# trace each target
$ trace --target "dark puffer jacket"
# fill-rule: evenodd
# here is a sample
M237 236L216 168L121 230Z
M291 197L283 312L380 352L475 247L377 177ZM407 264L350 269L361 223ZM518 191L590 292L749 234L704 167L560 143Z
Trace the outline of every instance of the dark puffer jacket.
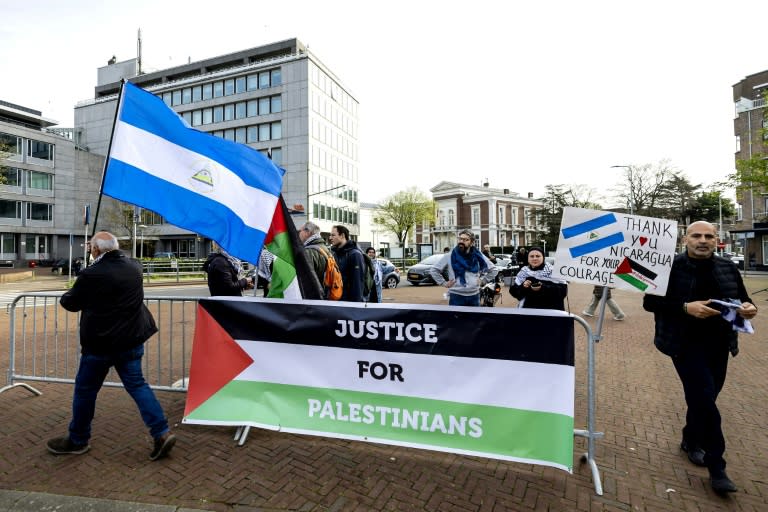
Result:
M737 267L729 260L713 255L712 278L720 289L722 297L695 297L696 283L695 266L686 252L676 255L673 263L668 284L666 296L645 295L643 302L644 309L655 314L655 332L654 343L660 352L673 357L678 355L696 340L691 340L690 317L683 310L683 303L714 298L737 298L744 302L753 302L748 295ZM732 355L736 356L738 352L738 335L727 322L723 321L716 323L711 337L721 337L727 342Z
M207 279L209 290L211 296L242 296L242 290L247 289L248 283L247 278L239 278L237 273L231 262L224 256L218 253L211 253L202 267L207 274Z

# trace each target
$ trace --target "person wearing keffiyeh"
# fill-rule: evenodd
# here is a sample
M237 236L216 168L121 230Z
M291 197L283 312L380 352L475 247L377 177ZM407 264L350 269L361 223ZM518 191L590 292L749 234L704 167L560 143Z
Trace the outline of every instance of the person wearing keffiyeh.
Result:
M430 275L438 286L448 287L449 305L466 306L479 306L479 292L481 287L495 277L498 272L498 268L474 246L475 236L470 230L465 229L459 233L457 246L451 251L444 254L437 264L430 269ZM447 269L448 279L444 277L443 272Z
M545 262L543 250L538 247L533 247L527 252L528 265L521 268L510 288L510 294L520 301L518 307L527 308L565 310L564 301L567 294L567 284L562 280L552 275L552 267Z
M215 251L209 255L203 266L204 271L207 273L207 278L209 290L211 296L242 296L242 290L253 289L254 283L253 278L240 278L239 275L242 268L240 261L230 255L222 248L214 243L213 247Z

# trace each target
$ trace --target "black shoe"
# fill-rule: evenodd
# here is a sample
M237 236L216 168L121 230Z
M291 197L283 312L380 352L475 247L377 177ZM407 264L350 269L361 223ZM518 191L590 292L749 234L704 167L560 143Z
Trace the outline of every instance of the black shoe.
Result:
M89 444L79 445L72 442L68 436L51 439L47 442L47 448L49 452L59 455L62 454L85 454L90 448Z
M690 444L685 440L681 442L681 449L686 452L689 460L695 465L704 467L706 465L704 461L705 451L699 447L693 444L688 445Z
M154 440L154 448L150 455L150 460L154 461L166 456L167 456L175 444L176 440L175 436L169 432L167 432L162 436Z
M734 492L738 490L734 483L727 475L724 470L714 472L710 472L710 481L712 489L719 494L724 494Z

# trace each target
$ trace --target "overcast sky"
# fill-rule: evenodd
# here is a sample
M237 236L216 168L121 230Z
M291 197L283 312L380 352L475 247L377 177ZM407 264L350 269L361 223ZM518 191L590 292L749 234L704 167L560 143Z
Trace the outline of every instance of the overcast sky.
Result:
M768 69L764 21L768 16L768 1L719 2L651 0L641 2L555 0L547 2L476 1L472 2L394 0L378 4L361 1L176 1L30 0L25 2L1 0L0 99L36 109L65 126L73 126L73 105L93 96L97 69L115 54L119 61L135 57L137 29L142 29L144 68L157 70L296 36L336 73L360 103L360 155L361 201L375 201L411 185L426 191L443 180L480 185L487 178L491 186L540 195L547 184L586 184L610 195L622 171L611 165L655 163L666 158L694 182L709 184L732 172L734 150L732 85L748 75Z

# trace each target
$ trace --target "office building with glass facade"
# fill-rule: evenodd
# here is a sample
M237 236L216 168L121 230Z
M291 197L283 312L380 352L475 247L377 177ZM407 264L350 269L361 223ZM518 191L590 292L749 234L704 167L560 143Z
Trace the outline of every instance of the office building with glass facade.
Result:
M79 135L79 143L95 153L107 155L121 79L125 79L160 97L195 129L250 146L271 156L274 162L286 170L283 188L283 195L297 225L307 220L315 221L325 233L335 224L346 224L354 236L359 233L358 101L332 72L297 39L291 39L146 74L140 70L137 59L119 62L114 59L98 71L98 81L93 99L81 102L75 107L75 130ZM161 217L142 210L137 220L143 235L142 252L169 251L181 256L200 257L210 242L187 231L164 223ZM133 215L133 207L112 204L104 206L110 219L115 220ZM123 238L132 236L124 227L118 236Z

